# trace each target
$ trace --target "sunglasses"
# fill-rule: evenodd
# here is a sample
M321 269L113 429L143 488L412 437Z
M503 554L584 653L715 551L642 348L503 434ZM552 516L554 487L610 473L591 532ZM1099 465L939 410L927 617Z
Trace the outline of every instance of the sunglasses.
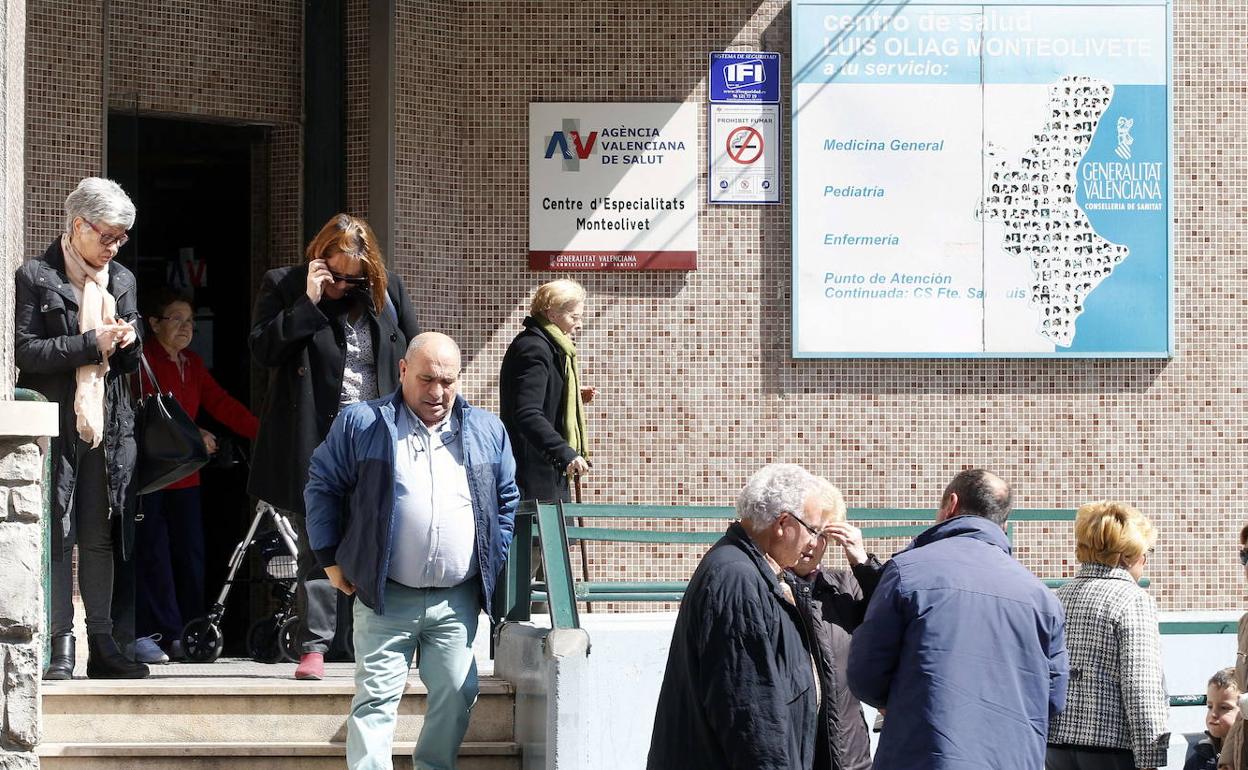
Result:
M1239 549L1239 553L1238 551L1240 564L1244 566L1248 566L1248 547Z
M342 282L354 287L362 287L370 285L370 280L367 275L355 276L350 276L344 275L331 271L329 271L335 283Z

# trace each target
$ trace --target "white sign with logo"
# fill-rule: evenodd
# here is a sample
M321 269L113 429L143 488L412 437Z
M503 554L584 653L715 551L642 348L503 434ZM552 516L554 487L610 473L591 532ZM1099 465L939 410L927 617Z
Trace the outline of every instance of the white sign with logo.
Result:
M741 204L778 203L780 199L779 145L780 137L780 108L778 104L739 103L735 104L711 104L709 115L709 151L708 199L712 203L736 203Z
M696 107L685 103L531 103L529 113L530 269L544 270L695 270L698 239L697 217L698 127Z

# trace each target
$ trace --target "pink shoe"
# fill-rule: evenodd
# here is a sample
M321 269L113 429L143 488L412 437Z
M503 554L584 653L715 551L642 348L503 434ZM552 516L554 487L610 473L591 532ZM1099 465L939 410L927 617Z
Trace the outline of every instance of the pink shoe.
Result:
M318 653L312 652L303 654L294 675L296 680L319 680L323 679L324 673L324 657L322 653Z

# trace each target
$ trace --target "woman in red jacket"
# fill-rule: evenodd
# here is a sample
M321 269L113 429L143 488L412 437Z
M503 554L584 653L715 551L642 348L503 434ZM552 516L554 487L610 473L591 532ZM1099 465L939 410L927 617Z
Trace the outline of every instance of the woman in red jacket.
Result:
M143 497L143 519L137 526L135 659L149 663L162 663L181 654L179 639L185 622L204 614L204 540L199 483L198 472ZM147 319L157 344L146 344L143 353L163 392L170 392L191 418L196 419L202 406L213 418L247 440L255 439L259 420L215 381L199 355L187 349L194 333L194 312L189 300L165 290L153 306L153 312ZM210 455L217 451L215 435L200 429ZM144 394L154 392L153 384L142 374L140 380Z

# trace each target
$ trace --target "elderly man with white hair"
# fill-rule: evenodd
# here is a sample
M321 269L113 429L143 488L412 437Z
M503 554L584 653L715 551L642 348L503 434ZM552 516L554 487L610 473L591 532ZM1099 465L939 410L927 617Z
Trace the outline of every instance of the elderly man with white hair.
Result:
M797 464L772 464L753 474L737 498L739 519L707 553L692 576L679 611L657 709L648 760L649 769L718 770L729 768L786 770L812 767L820 695L810 643L792 592L780 575L814 550L833 514L823 505L819 480Z
M123 658L114 640L111 613L114 573L114 537L120 537L123 556L129 558L134 532L133 506L125 503L137 455L127 376L138 369L141 346L139 342L136 282L132 273L115 260L135 220L136 208L121 187L111 180L94 177L83 179L66 198L64 230L41 255L20 266L15 277L15 361L20 370L18 385L36 390L60 406L60 432L52 441L52 528L51 629L52 655L45 679L72 679L74 664L71 552L76 541L79 551L79 584L85 608L89 656L86 675L93 678L143 678L149 673L146 666Z

